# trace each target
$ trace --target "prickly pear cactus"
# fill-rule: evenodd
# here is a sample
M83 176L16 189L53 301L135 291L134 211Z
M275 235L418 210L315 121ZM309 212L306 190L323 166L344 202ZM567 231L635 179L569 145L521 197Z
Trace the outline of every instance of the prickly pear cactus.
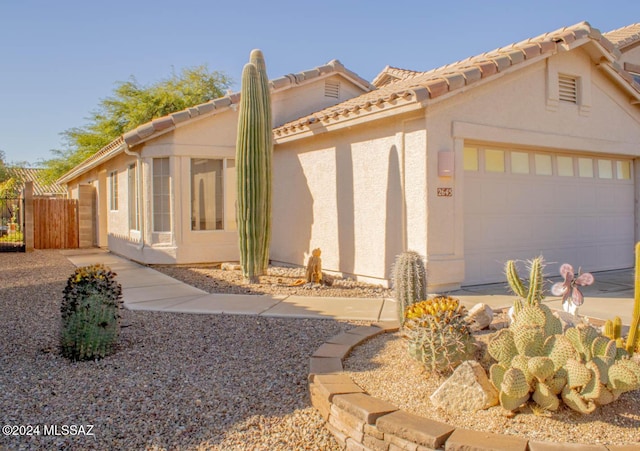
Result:
M406 319L403 330L404 336L408 343L409 354L424 365L427 371L448 374L462 362L473 358L476 350L475 341L464 318L465 311L457 299L446 297L436 297L436 298L414 304L408 308L405 314Z
M506 410L513 410L530 400L547 410L558 410L561 399L569 408L584 414L592 413L598 406L615 401L622 393L640 388L640 365L637 361L628 359L626 351L617 347L615 341L598 333L595 328L584 324L569 328L563 334L561 326L549 308L541 304L525 304L520 306L510 327L497 332L488 345L488 352L497 362L490 368L490 379L499 392L500 403Z

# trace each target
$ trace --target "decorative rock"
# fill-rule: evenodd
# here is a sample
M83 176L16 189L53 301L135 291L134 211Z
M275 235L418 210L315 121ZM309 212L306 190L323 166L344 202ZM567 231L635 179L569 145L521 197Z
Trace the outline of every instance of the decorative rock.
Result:
M580 317L564 311L555 311L553 314L558 318L559 318L562 324L563 330L565 330L570 327L574 327L580 324L588 324L584 319Z
M492 309L487 305L483 303L478 303L469 310L467 317L468 320L471 324L471 330L482 330L490 326L493 320L494 313Z
M486 372L478 362L474 361L466 361L459 365L450 377L431 395L430 399L434 406L438 407L451 411L475 411L488 408L499 404L498 393L487 377Z
M238 263L232 263L226 262L221 264L221 269L225 271L234 271L241 270L241 265Z

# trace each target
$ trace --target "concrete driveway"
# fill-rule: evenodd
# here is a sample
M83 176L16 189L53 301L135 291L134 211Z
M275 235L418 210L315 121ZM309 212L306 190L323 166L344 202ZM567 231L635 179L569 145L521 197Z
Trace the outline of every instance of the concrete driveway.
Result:
M585 300L578 313L584 316L606 320L620 315L624 325L630 324L634 305L634 269L629 269L599 272L594 272L595 281L593 285L586 287L581 287ZM471 306L481 301L493 308L510 307L513 303L514 297L506 283L470 286L448 293L450 295L459 298L465 305ZM562 310L561 298L551 295L550 290L552 284L561 280L560 276L547 278L545 288L546 296L544 302L552 308Z

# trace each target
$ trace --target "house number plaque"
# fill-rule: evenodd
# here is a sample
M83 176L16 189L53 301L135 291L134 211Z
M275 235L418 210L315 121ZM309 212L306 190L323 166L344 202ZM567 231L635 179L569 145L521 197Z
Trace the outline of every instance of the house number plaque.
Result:
M447 188L443 188L439 187L438 189L437 187L437 196L440 197L452 197L453 194L452 190L453 189L449 187Z

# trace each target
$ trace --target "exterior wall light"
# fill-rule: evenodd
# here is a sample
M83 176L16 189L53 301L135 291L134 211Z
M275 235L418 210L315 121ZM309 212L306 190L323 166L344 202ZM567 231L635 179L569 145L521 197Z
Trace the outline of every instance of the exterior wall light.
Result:
M452 177L454 172L454 152L448 151L438 151L438 175L441 177Z

